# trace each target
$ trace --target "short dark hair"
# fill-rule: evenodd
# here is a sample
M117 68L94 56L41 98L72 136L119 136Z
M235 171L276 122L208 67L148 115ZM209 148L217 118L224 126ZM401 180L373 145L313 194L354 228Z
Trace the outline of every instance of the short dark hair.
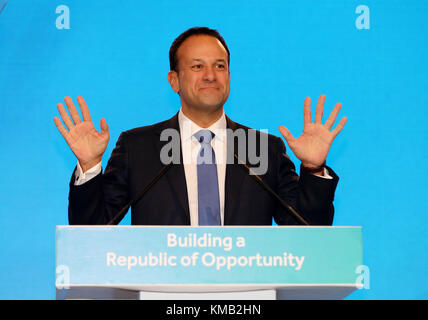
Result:
M173 42L170 48L169 52L170 70L173 71L177 71L177 62L178 64L176 53L178 49L185 40L191 36L196 35L208 35L216 38L219 40L226 50L228 55L228 65L230 65L230 53L225 41L218 31L214 29L211 29L207 27L194 27L187 30L178 36Z

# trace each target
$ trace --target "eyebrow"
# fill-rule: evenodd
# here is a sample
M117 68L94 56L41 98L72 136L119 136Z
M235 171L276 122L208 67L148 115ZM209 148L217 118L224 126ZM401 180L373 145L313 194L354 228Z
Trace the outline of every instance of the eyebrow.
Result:
M194 58L193 60L192 58L192 61L205 62L203 59L198 58ZM222 59L216 59L215 62L222 62L226 63L226 60L221 58Z

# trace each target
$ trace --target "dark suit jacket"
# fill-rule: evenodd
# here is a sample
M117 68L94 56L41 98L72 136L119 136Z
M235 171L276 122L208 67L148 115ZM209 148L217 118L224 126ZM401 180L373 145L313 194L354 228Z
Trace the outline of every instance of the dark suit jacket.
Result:
M168 141L159 141L162 130L169 128L179 129L177 113L172 119L163 122L123 132L120 136L109 160L104 173L79 186L74 186L74 172L70 183L69 202L69 224L105 224L112 218L151 181L164 165L160 162L160 150ZM292 206L312 225L332 225L334 212L333 202L335 189L339 179L331 168L327 168L333 179L324 179L301 170L300 179L295 171L295 167L285 152L285 146L281 138L268 134L268 171L260 177L285 201ZM272 217L278 225L301 224L279 205L278 201L265 191L238 163L226 165L224 225L272 225ZM184 168L183 164L174 164L143 198L131 208L132 214L131 219L132 225L190 225L190 217ZM249 128L236 123L226 117L228 128L235 130L240 128L248 132Z

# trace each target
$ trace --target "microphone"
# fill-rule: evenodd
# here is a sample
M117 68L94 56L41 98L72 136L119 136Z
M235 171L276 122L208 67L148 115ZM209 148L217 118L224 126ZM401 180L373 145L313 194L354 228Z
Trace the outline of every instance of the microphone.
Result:
M139 201L158 181L172 166L174 162L170 162L170 163L164 166L158 173L146 186L141 192L124 207L106 224L109 225L117 225L123 218L126 214L131 205L133 205Z
M234 153L234 156L237 160L242 166L244 168L249 171L246 173L250 173L252 174L248 174L253 177L255 180L257 182L272 196L277 200L284 209L294 218L303 224L308 226L310 225L305 219L301 217L297 211L291 206L288 204L263 181L260 177L256 174L243 162L239 159L236 153Z

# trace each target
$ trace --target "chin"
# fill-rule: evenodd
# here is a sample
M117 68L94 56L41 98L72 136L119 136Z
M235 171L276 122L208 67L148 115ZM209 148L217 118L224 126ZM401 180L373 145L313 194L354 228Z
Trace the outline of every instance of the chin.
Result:
M199 108L204 110L207 111L217 111L217 110L222 108L224 103L222 100L214 99L208 101L208 98L206 101L205 99L202 101L200 101Z

